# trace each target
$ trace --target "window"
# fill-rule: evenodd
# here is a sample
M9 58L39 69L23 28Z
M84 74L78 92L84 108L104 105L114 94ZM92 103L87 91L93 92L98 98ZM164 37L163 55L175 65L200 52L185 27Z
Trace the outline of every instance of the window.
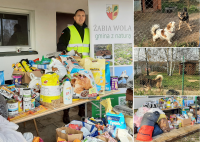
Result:
M35 24L34 17L34 11L24 10L13 9L5 8L0 8L0 52L5 52L16 51L16 47L20 47L22 51L35 50L35 33L34 22Z
M10 14L0 13L0 25L1 23L0 30L0 45L3 46L14 46L19 45L23 46L24 45L28 46L29 45L28 38L28 19L28 15L18 15Z

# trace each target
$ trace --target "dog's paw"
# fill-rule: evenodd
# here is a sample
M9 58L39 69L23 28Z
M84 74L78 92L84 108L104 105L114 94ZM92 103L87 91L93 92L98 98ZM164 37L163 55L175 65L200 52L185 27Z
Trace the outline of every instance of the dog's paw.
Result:
M190 31L192 32L192 28Z
M172 44L172 42L168 41L169 44Z

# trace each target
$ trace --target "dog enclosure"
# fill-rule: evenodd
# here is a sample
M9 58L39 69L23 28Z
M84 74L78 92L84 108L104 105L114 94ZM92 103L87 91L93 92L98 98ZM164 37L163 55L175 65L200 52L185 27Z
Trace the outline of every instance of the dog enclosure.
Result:
M135 0L134 3L134 41L135 47L198 47L199 43L199 28L200 18L199 11L200 5L198 0ZM173 32L175 34L171 39L172 44L169 44L167 40L165 40L157 39L154 43L153 39L153 35L151 33L151 29L154 24L158 24L160 25L160 29L164 29L167 27L168 23L172 22L173 20L175 23L175 28ZM179 30L179 24L181 20L179 19L178 12L184 13L183 12L185 7L186 9L187 7L187 12L189 15L188 23L182 21L182 25L181 23L180 28ZM190 31L190 27L191 29L193 31ZM167 34L165 30L165 35Z
M200 86L200 48L135 48L134 51L134 94L137 95L182 95L180 94L187 95L196 95L200 94L199 86ZM157 85L153 83L158 75L162 75L163 79L161 82L161 92Z

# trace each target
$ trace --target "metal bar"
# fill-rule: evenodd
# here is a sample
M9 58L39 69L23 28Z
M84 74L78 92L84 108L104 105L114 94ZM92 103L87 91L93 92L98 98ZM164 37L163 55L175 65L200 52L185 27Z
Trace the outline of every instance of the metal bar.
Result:
M87 103L85 103L85 118L87 118Z
M90 102L90 103L98 108L101 108L99 106L92 102Z
M1 46L3 46L4 45L3 40L3 28L2 17L1 20Z
M100 119L102 119L102 109L101 102L100 105ZM99 101L100 103L102 99L101 100L101 97Z

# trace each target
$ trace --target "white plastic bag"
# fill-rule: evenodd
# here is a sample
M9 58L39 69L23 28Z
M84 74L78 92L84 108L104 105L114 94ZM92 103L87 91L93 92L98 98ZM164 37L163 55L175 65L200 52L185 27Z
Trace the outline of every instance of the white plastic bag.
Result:
M40 77L36 77L33 73L30 73L31 82L30 80L29 84L29 88L34 88L37 84L41 85L41 78Z
M54 58L52 58L52 60L49 65L49 68L53 68L52 67L59 69L58 70L54 72L57 73L59 76L59 80L61 81L63 77L67 74L67 71L64 65L58 60Z

